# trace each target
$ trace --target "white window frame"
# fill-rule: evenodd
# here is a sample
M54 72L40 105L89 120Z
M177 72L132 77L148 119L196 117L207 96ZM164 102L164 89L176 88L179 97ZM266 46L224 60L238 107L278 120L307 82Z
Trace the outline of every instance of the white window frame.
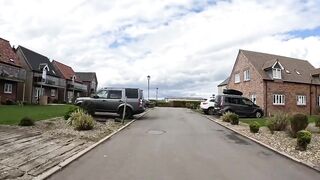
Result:
M56 95L56 89L51 89L51 97L55 97Z
M285 105L285 95L281 94L273 94L273 105Z
M10 83L5 83L4 86L4 93L7 94L12 94L12 86L14 86Z
M241 79L240 81L240 74L238 73L236 74L235 75L235 83L240 83Z
M297 98L297 105L300 106L304 106L308 103L307 102L306 103L307 99L305 95L298 95Z
M245 70L244 73L244 81L249 81L250 79L250 73L249 69L247 70Z
M252 94L251 96L251 100L255 105L257 102L257 98L256 94Z
M282 70L279 68L274 68L272 69L273 79L282 79L281 72Z

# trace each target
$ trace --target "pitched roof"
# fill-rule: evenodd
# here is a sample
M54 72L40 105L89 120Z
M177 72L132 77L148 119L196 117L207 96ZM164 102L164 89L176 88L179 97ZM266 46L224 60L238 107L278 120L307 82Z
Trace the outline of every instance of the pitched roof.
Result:
M48 57L45 56L33 51L22 46L18 46L18 50L20 49L22 52L25 58L25 59L29 65L32 71L42 72L42 68L44 64L48 65L49 69L50 70L46 73L49 75L58 77L60 76L56 73L55 69L51 63Z
M89 81L96 80L96 73L94 72L76 72L76 76L80 78L80 80L85 81Z
M82 82L78 76L77 78L77 76L73 69L69 66L55 60L54 59L52 63L57 70L61 77L67 80L72 80L72 77L75 76L76 76L76 77L75 81L80 82Z
M7 40L0 38L0 62L16 66L21 67L21 62L17 55L15 53L10 44Z
M218 85L218 87L227 85L229 81L230 77L227 78Z
M287 57L276 55L264 53L250 51L244 50L240 50L239 53L241 52L251 63L256 69L263 79L269 80L273 80L272 79L265 70L269 67L272 66L277 61L283 66L284 70L282 74L282 80L285 81L289 82L306 83L311 83L311 73L315 68L308 61L294 58Z
M311 73L313 76L318 75L320 75L320 68L316 68L318 69L314 69Z

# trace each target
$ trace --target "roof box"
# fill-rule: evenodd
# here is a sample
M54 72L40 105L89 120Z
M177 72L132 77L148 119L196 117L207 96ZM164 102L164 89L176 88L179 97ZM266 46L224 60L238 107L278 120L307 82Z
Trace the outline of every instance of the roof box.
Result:
M239 95L241 96L244 94L242 92L237 90L231 89L224 89L223 92L223 94L235 95Z

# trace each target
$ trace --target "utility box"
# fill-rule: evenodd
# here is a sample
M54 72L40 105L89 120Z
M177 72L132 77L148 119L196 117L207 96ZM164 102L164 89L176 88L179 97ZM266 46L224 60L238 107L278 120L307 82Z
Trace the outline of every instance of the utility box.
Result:
M39 104L42 105L47 105L48 103L48 96L40 96Z

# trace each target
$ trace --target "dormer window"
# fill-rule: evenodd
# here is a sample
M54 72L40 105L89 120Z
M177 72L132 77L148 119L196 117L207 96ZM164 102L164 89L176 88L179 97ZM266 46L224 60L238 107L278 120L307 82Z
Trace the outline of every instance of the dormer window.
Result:
M272 71L273 79L282 79L281 73L283 69L284 70L283 66L281 65L279 61L276 61L272 67Z
M273 70L273 79L281 79L281 69L279 68L273 68L272 72Z

